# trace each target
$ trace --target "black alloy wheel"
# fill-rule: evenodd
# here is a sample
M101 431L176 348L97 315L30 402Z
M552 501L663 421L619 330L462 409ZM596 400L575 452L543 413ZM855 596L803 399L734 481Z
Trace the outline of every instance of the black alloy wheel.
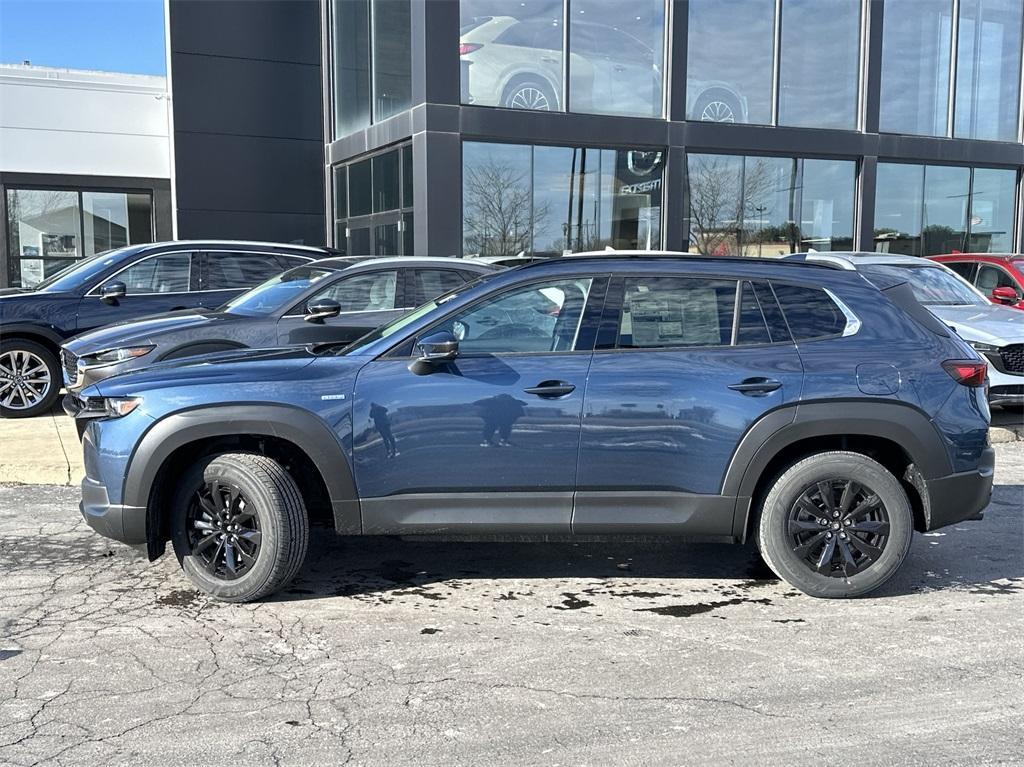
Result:
M187 512L187 527L191 553L211 577L225 580L234 580L248 572L255 564L260 552L262 538L256 508L237 485L217 479L205 483L195 492Z
M817 482L809 486L799 495L789 511L788 528L793 553L808 567L818 573L836 578L847 578L860 572L879 560L888 541L890 526L889 515L880 497L867 487L853 480L836 478Z

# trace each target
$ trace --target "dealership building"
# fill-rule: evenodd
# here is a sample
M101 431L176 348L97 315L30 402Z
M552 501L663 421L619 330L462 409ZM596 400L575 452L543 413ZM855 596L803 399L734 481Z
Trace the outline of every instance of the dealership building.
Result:
M925 255L956 251L1020 251L1024 221L1020 190L1024 158L1021 99L1024 4L1016 0L307 0L168 0L172 218L176 236L249 238L324 243L354 254L478 255L557 254L595 248L660 248L714 254L774 255L801 250L861 249Z

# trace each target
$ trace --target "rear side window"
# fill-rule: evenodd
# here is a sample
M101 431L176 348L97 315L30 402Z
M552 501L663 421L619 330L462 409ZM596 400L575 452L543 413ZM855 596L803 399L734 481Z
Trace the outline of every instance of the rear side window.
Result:
M266 254L222 252L206 253L203 290L221 290L242 289L252 287L283 271L274 255Z
M734 280L666 277L637 277L624 280L624 298L617 341L617 348L641 348L713 346L727 346L731 343L737 284Z
M843 334L847 322L844 314L823 289L811 287L783 284L772 282L774 291L785 317L794 340L798 341Z
M309 259L290 255L277 254L275 257L281 272L282 271L309 263Z
M789 343L792 339L784 317L773 292L767 284L758 282L752 284L773 343Z
M412 305L418 306L464 284L465 280L461 273L452 270L433 269L429 270L416 270L414 274L414 299Z
M752 284L745 281L741 286L740 313L737 329L736 340L736 345L765 344L771 342L771 337Z

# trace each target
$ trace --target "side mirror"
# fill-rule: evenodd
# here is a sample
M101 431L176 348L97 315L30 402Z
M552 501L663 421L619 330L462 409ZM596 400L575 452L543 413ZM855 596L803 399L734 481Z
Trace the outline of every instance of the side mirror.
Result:
M325 319L335 317L339 315L341 311L341 307L339 303L333 299L324 298L312 300L306 306L307 313L304 318L306 321L318 323Z
M460 343L450 331L439 331L419 340L416 344L421 356L418 361L429 363L453 360L457 357Z
M126 296L127 290L125 283L118 281L114 281L100 286L99 294L102 300L109 303L112 303Z
M1015 304L1019 301L1019 296L1015 288L1007 286L1003 286L994 288L991 293L991 297L993 301L1003 304Z

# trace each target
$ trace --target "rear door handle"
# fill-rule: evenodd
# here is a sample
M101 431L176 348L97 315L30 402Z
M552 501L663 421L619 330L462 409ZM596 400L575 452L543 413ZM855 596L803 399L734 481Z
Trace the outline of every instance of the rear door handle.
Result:
M536 386L525 388L523 392L546 398L555 398L567 395L573 392L576 387L572 384L562 381L553 380L551 381L544 381Z
M752 377L735 384L729 385L729 389L740 392L746 395L759 396L775 391L781 387L782 383L778 380L761 377Z

